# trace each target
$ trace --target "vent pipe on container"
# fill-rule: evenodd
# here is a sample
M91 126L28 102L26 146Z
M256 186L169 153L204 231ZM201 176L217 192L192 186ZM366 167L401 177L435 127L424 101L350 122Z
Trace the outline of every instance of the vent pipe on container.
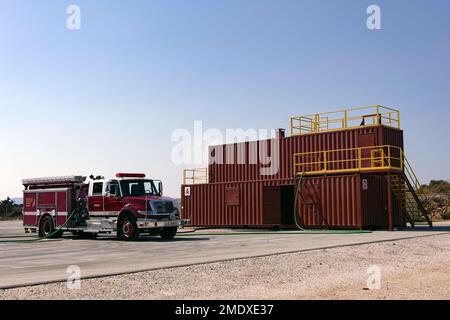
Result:
M276 130L276 139L280 139L285 138L285 129L280 128Z

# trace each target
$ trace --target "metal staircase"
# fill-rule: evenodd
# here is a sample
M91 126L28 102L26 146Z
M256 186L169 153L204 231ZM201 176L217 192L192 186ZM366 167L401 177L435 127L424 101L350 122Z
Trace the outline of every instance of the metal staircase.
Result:
M432 228L432 220L431 211L426 206L428 196L423 190L420 183L405 156L403 156L404 170L403 174L394 175L390 175L392 191L398 200L404 214L406 218L413 228L414 228L417 223L425 222Z

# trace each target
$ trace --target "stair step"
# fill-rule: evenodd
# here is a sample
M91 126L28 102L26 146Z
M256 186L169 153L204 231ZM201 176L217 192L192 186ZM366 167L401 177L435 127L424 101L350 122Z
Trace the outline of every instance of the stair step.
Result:
M417 201L423 202L424 199L426 199L426 195L419 191L415 186L420 185L415 181L415 183L408 186L407 182L404 177L395 175L391 177L391 186L392 190L400 204L401 207L407 216L407 220L410 222L424 221L424 216L423 212L419 209L419 205ZM410 189L411 185L416 195L414 195Z

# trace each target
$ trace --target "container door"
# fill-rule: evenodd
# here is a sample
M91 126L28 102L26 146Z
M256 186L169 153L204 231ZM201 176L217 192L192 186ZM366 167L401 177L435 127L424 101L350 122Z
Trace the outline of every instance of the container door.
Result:
M295 224L294 210L295 200L295 188L292 184L287 186L281 186L281 224L283 225L290 226L294 226Z
M361 175L361 201L362 207L363 227L369 229L387 229L388 225L387 196L387 182L384 176L368 175Z
M307 180L301 185L299 199L301 221L298 222L303 222L306 227L326 227L327 223L326 218L326 214L322 209L321 185L319 181Z
M280 187L263 187L263 225L280 225L281 221L281 194Z
M364 133L366 134L361 134L358 139L358 144L361 149L361 168L370 168L372 165L371 158L372 152L374 148L369 148L377 145L377 137L375 133Z

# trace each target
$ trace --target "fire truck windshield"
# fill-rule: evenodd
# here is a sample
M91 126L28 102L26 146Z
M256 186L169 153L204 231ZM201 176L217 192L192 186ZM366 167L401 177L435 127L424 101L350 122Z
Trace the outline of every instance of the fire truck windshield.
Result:
M141 179L137 180L121 180L120 183L123 195L124 196L138 196L155 195L159 195L159 193L153 181L154 180L144 180Z

